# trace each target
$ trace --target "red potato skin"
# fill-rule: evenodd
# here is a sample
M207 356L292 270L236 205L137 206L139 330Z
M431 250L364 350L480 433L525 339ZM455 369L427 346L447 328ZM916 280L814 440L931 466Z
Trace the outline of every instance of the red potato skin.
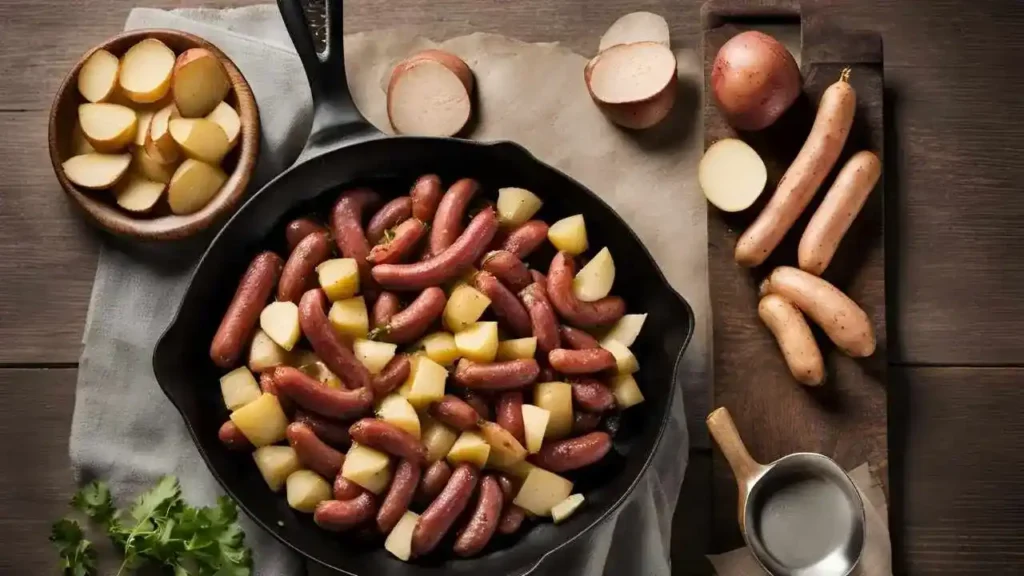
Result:
M337 476L345 459L344 454L328 445L316 435L314 430L305 423L294 422L287 427L286 434L290 446L294 449L299 460L305 467L327 478L332 478Z
M371 382L372 387L376 398L383 398L399 387L409 376L411 369L411 363L407 354L397 354L385 366L380 373L374 376Z
M220 428L218 432L218 437L222 444L230 450L237 451L250 451L254 448L251 443L233 421L227 420Z
M299 410L295 412L295 423L300 423L305 425L312 429L316 436L324 442L337 448L346 448L352 443L348 431L348 424L312 413Z
M444 424L461 431L473 430L480 419L479 413L468 403L457 397L449 394L444 396L441 400L432 404L429 410L431 416Z
M542 244L547 239L548 225L544 221L538 220L531 220L524 223L509 233L505 239L501 246L501 250L509 252L521 260L526 258Z
M517 390L513 390L502 393L498 398L496 405L496 423L509 432L521 445L525 446L525 428L522 414L523 396L522 392Z
M813 126L799 153L784 174L771 198L755 220L738 239L733 257L740 266L751 267L762 264L780 243L810 202L823 181L837 161L850 131L855 113L856 103L856 92L846 80L846 70L843 77L826 89L821 99Z
M592 378L583 378L576 382L571 383L573 400L580 409L585 411L599 414L612 409L615 407L615 398L610 389L604 383Z
M299 243L308 235L318 232L326 232L326 228L316 221L308 217L304 217L293 220L286 226L285 233L286 242L290 252L294 250Z
M492 474L484 477L480 484L480 488L476 506L467 524L458 536L453 548L454 552L461 557L471 557L483 550L496 531L504 503L504 496L496 478Z
M731 125L743 131L761 130L773 124L793 103L799 95L802 85L799 70L794 59L782 44L770 36L758 31L747 31L736 35L723 45L716 56L713 64L710 83L716 104Z
M283 411L290 419L296 412L294 403L287 397L278 393L277 387L273 377L273 370L261 372L259 380L260 388L263 393L276 395Z
M312 233L303 238L292 251L284 266L278 286L277 300L298 303L303 293L309 289L316 287L316 267L331 256L332 248L329 236L326 231Z
M330 323L324 310L328 298L319 288L307 291L301 298L299 304L299 319L302 332L321 361L350 388L356 389L369 388L371 381L371 375L364 365L355 356L349 344L341 339Z
M434 219L443 195L440 178L436 175L429 174L420 177L414 184L409 194L412 206L412 216L426 223L430 224Z
M548 360L553 369L560 373L573 375L584 374L594 374L616 367L616 362L614 357L608 350L601 348L581 350L559 349L549 351Z
M387 422L373 418L363 418L352 425L349 430L350 436L354 441L367 446L410 461L419 466L426 462L426 449L418 439L402 429Z
M386 325L394 315L401 311L401 302L399 297L395 293L387 291L382 291L373 306L372 314L373 324L375 328L380 328Z
M597 339L586 332L582 330L565 325L560 325L559 330L561 341L573 350L586 350L599 348L600 344Z
M519 359L502 362L486 363L477 363L463 358L458 361L453 377L458 385L471 389L481 391L500 391L523 388L535 382L541 368L535 359Z
M452 467L444 460L438 460L427 467L426 471L422 475L419 485L416 500L425 504L430 504L443 490L448 482L452 474Z
M583 302L576 298L572 289L572 283L576 273L574 261L569 254L561 251L555 255L550 265L547 280L547 296L560 316L575 327L587 328L610 324L621 318L625 313L626 308L624 299L616 296L608 296L594 302Z
M479 189L479 185L475 180L464 178L455 182L442 197L435 214L433 225L430 231L428 254L434 256L441 254L453 244L463 231L462 221L465 216L469 204L473 197Z
M412 217L412 199L407 196L401 196L390 201L375 213L366 227L366 238L371 245L378 244L385 235L386 230L397 226Z
M323 529L335 532L347 531L373 518L377 511L377 504L372 494L365 491L358 496L352 499L344 501L332 500L322 502L317 505L314 514L314 522Z
M315 379L292 367L277 367L274 371L274 378L279 392L288 397L304 410L322 415L330 418L345 419L359 416L371 410L373 399L372 391L368 387L353 390L328 388Z
M431 552L437 545L468 505L478 481L480 473L470 464L461 464L455 470L442 491L421 515L413 532L411 547L414 556L423 556Z
M552 472L559 473L579 469L597 462L603 458L611 449L611 436L605 432L597 431L577 437L549 443L545 443L537 454L531 455L530 461L534 464Z
M332 209L331 218L331 228L338 250L343 257L355 259L360 270L360 287L364 295L375 295L376 287L370 272L370 264L367 260L370 250L370 245L366 238L362 223L364 211L380 203L381 199L377 193L367 189L355 189L343 193Z
M517 293L534 281L527 266L520 259L510 252L503 250L495 250L486 254L481 263L481 269L493 275L512 291Z
M533 333L533 329L530 315L515 294L511 291L493 275L486 271L482 271L474 275L473 284L478 290L490 299L491 307L501 323L506 326L516 337L527 337Z
M386 495L380 506L377 516L377 527L382 534L387 534L391 531L408 509L419 484L421 475L420 465L402 459L396 468L392 482Z
M427 231L426 224L416 219L408 219L398 225L394 232L394 236L390 241L373 246L367 259L372 264L391 264L398 263L406 259L415 249Z
M546 354L561 346L561 340L558 323L554 310L543 286L538 283L534 282L519 293L519 297L525 306L531 321L532 333L537 340L537 346L541 353Z
M390 290L409 291L439 286L463 274L473 263L477 261L498 229L498 221L493 209L487 208L477 214L463 233L453 244L441 253L425 261L409 264L380 264L372 268L373 278L384 288Z
M490 420L491 412L488 400L484 395L468 390L463 390L461 393L462 397L466 403L473 407L482 420Z
M443 312L448 299L441 288L433 286L424 289L416 299L405 309L393 315L383 328L378 329L375 333L374 337L391 343L406 344L414 341L424 334Z
M335 479L333 486L333 495L335 500L345 501L354 499L367 492L360 486L343 477L339 472Z
M260 313L273 292L283 269L283 260L272 252L263 252L255 257L242 277L231 302L224 315L210 347L210 358L219 368L230 369L237 365L245 348L257 325Z
M601 422L602 417L601 414L594 412L587 412L579 410L574 410L574 417L572 429L572 434L578 436L584 435L597 429Z

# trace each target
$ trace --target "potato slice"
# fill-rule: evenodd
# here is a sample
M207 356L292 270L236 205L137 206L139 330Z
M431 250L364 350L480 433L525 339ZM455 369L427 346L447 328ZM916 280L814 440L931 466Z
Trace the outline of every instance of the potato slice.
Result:
M739 212L751 207L763 192L767 182L767 170L764 162L754 149L742 140L727 138L716 142L709 147L700 161L698 171L698 179L705 196L712 205L725 212Z
M85 137L97 151L109 153L118 152L122 150L135 139L138 123L135 111L127 107L115 104L103 103L80 104L78 111L79 123Z
M90 153L73 157L65 161L62 166L65 175L72 183L83 188L94 189L103 189L112 187L127 172L131 159L130 154L112 154Z
M496 360L502 361L533 358L536 353L537 341L535 337L528 337L501 341L499 342L497 351Z
M395 355L397 348L396 344L375 341L363 339L358 339L353 342L353 351L355 355L368 370L372 374L378 374L391 360Z
M528 190L521 188L510 187L499 189L496 206L500 224L508 229L521 225L530 219L539 211L543 204L540 198Z
M447 370L436 362L425 356L415 357L408 381L408 393L407 398L412 405L418 409L426 408L430 403L440 400L445 395L445 384L448 374Z
M470 431L463 431L449 451L446 457L448 462L454 467L463 462L471 464L481 470L487 462L492 447L485 441L481 435L476 432Z
M260 327L273 341L286 351L291 351L301 335L301 330L299 324L298 306L292 302L286 302L277 301L267 305L260 314Z
M359 291L359 270L356 262L353 258L328 259L316 267L319 283L329 300L336 301L351 298Z
M332 305L328 314L328 318L334 328L339 334L354 338L366 338L369 331L369 318L365 300L361 295L351 298L335 301Z
M400 65L395 68L387 89L387 112L390 123L396 133L408 135L450 137L460 132L469 120L471 113L471 103L469 91L457 74L440 62L422 59L407 66Z
M116 199L116 203L125 210L135 213L143 213L152 209L161 198L167 185L163 183L152 181L141 175L130 173L115 184L113 189Z
M593 99L604 104L623 104L644 102L653 99L667 89L669 85L676 82L676 59L671 49L657 42L638 42L613 47L603 52L588 66L585 74L588 88Z
M572 395L571 386L564 382L547 382L534 385L534 401L537 407L547 410L550 414L545 433L545 438L557 439L566 437L571 432L573 420Z
M87 100L93 103L104 102L110 99L117 89L120 64L118 58L106 50L100 49L93 53L85 62L79 72L77 86L80 94Z
M468 284L462 284L453 289L446 304L443 314L443 320L446 327L453 332L457 333L471 326L480 318L491 302L489 298Z
M587 249L588 243L584 217L579 214L559 220L550 226L548 232L548 239L558 250L566 252L574 256L581 254Z
M524 460L507 467L489 460L488 467L498 470L517 480L524 480L536 466L531 463L527 460Z
M610 387L615 398L617 408L623 410L640 403L644 401L643 395L635 379L632 374L621 374L614 377L610 383Z
M378 406L376 412L377 417L382 420L390 423L408 432L417 438L421 438L421 425L419 417L413 407L406 398L396 393L394 393L385 397Z
M531 404L522 404L522 412L526 445L527 451L531 454L536 454L541 449L550 417L550 411Z
M169 164L177 161L180 156L180 150L169 131L169 124L171 120L181 117L175 105L170 104L155 112L150 122L145 144L147 153L156 161L162 164Z
M551 508L551 514L555 524L560 523L569 518L583 503L585 499L582 494L577 493L571 495Z
M158 161L148 154L144 146L135 146L132 152L132 161L131 166L134 171L148 180L165 184L169 183L178 165L177 161L165 164Z
M203 161L212 164L219 164L230 148L226 133L217 124L209 120L201 119L178 118L169 121L169 130L172 137L187 157Z
M527 450L516 439L512 434L496 423L481 420L478 425L480 435L491 448L488 461L497 465L506 466L511 466L527 458Z
M585 302L593 302L605 297L610 293L614 282L616 271L614 261L608 248L604 247L578 272L573 281L573 291L577 298Z
M616 20L608 29L600 39L598 52L602 52L614 46L639 42L656 42L662 44L666 47L670 46L669 26L663 17L649 12L640 11L627 14Z
M422 426L421 439L427 451L427 459L428 463L433 463L445 457L449 452L457 440L458 433L440 422L439 422L427 416L422 417Z
M133 46L122 56L119 84L125 95L135 103L149 103L158 101L166 95L170 87L172 71L175 61L174 52L158 39L148 37Z
M205 118L215 123L225 132L228 139L229 149L234 147L237 143L239 137L241 126L241 121L237 112L228 103L221 101Z
M415 528L419 519L419 514L407 510L392 530L388 535L384 545L385 549L397 558L403 561L408 561L411 556L411 542Z
M284 486L287 478L294 472L300 469L300 464L296 452L289 446L280 446L271 445L258 448L253 452L253 457L258 469L271 491L277 492Z
M391 479L390 460L387 454L353 442L347 454L341 472L342 476L375 494L381 494L387 487Z
M241 407L255 400L262 394L258 383L250 370L244 366L235 369L220 378L220 385L223 399L227 408L232 411Z
M226 174L218 167L191 158L184 161L176 170L169 184L168 195L168 200L172 212L176 214L191 214L206 206L222 187L227 178Z
M251 342L248 364L249 369L255 372L261 372L277 366L288 365L290 360L288 352L283 349L262 330L257 330Z
M341 379L336 375L320 360L302 364L298 366L301 371L320 382L325 386L329 388L341 389L343 386ZM293 365L298 362L292 360Z
M309 470L296 470L289 475L286 480L286 487L287 501L290 507L298 511L306 513L313 513L317 505L321 502L332 498L332 487L327 481L316 473Z
M172 92L175 104L185 118L199 118L210 114L226 96L232 87L224 65L216 55L204 48L193 48L181 53L173 64Z
M144 147L153 117L157 111L154 110L136 110L137 118L137 127L133 143L137 147Z
M256 399L231 413L230 418L251 443L257 448L276 443L285 439L286 428L289 422L281 407L277 397L272 394L263 394Z
M455 343L454 336L448 332L440 331L428 335L421 339L420 343L427 356L432 360L443 366L451 366L459 357L459 352Z
M96 152L95 148L90 144L83 134L80 123L76 121L75 125L72 131L71 140L71 155L76 156Z
M648 314L626 314L616 322L602 338L604 340L615 340L627 347L632 346L640 332Z
M639 369L638 361L630 350L620 342L616 340L606 339L600 342L601 346L613 354L616 360L617 372L620 374L631 374L635 372Z
M462 357L478 362L493 362L496 357L498 345L498 327L497 322L478 322L454 336L457 349Z
M573 483L558 475L541 468L535 467L528 474L514 500L514 504L537 516L549 516L553 507L566 499L572 493Z

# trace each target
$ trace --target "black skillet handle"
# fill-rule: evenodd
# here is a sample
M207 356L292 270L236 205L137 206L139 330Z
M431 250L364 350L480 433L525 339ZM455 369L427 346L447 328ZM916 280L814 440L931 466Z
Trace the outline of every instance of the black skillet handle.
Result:
M343 22L343 0L325 0L326 12L326 38L324 53L317 52L314 36L303 9L303 0L277 0L278 7L295 48L302 62L310 85L314 109L313 125L308 142L301 156L308 157L356 141L382 135L357 110L349 90L344 61Z

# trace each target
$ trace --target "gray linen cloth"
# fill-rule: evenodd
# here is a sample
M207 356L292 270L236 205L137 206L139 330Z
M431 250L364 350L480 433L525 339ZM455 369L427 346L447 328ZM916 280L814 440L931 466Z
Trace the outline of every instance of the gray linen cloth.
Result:
M177 307L194 264L212 236L212 232L184 244L138 246L110 238L102 247L86 325L70 442L71 460L80 481L99 477L109 482L116 497L127 498L148 487L159 475L174 474L181 479L185 496L195 504L210 504L223 491L209 473L189 437L179 415L160 390L151 369L152 349ZM210 40L234 60L250 83L259 106L262 123L261 155L250 192L292 163L302 149L311 121L311 102L303 71L274 5L230 10L185 10L170 12L148 9L133 9L124 28L130 29L163 27L184 30ZM652 468L618 516L590 533L587 552L552 558L543 565L540 573L669 575L669 537L671 522L687 461L687 429L681 395L677 393L671 421ZM698 312L698 334L684 369L698 411L706 407L707 355L710 339L707 324L706 257L693 270L666 271L670 279L697 276L695 293L685 294ZM304 572L301 560L245 517L241 519L254 554L257 575L296 575ZM704 250L706 234L699 228L689 249ZM688 207L686 218L703 226L703 200L695 215ZM529 51L533 46L495 37L519 50ZM569 173L587 182L586 175L570 169ZM679 105L694 106L699 103L681 101Z

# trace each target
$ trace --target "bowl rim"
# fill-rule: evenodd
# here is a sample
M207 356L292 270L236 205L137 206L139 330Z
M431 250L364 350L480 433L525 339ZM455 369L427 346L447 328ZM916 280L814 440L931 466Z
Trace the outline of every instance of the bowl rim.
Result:
M202 37L178 30L163 28L147 28L122 32L103 41L86 51L65 76L55 94L50 109L48 121L48 145L51 164L55 175L65 193L85 214L92 223L114 234L146 240L179 240L198 234L234 211L245 195L259 156L260 122L258 107L250 85L238 67L222 50ZM69 180L63 170L59 142L66 137L58 133L58 111L69 103L65 102L69 90L77 90L77 77L85 62L96 52L102 49L107 50L116 43L134 40L140 41L155 36L174 36L193 44L192 48L204 48L215 54L225 67L236 99L241 123L237 163L222 187L203 208L191 214L162 216L158 218L140 218L96 197L106 191L91 191L80 188Z

